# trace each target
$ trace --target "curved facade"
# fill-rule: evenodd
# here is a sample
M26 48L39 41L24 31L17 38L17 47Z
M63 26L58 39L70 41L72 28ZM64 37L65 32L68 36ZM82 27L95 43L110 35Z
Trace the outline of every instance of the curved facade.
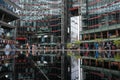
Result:
M81 10L82 16L82 27L83 31L81 31L82 40L83 44L82 45L85 50L87 49L89 51L85 51L83 55L82 64L83 62L82 66L84 73L85 80L105 80L103 79L112 80L118 80L120 79L119 75L120 71L120 64L119 51L117 51L118 47L114 44L114 41L119 40L120 40L120 10L119 6L120 2L119 0L82 0L82 6Z

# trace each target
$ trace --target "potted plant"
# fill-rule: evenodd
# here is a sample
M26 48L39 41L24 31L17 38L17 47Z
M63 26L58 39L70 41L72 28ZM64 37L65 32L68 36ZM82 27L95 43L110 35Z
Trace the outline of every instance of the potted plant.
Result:
M117 54L115 55L115 59L118 59L116 60L120 59L120 51L119 53L120 47L120 40L114 40L113 42L115 46L116 44L117 50Z
M117 49L120 49L120 40L114 40L113 42L115 46L116 44Z
M78 49L80 46L81 42L82 41L78 40L74 42L75 45Z
M67 47L68 49L72 48L72 43L67 43Z
M82 41L78 40L74 42L74 44L77 50L76 51L76 52L74 56L78 59L80 58L80 46L81 42Z
M69 50L72 48L72 43L67 43L67 50L68 48L67 54L68 56L72 56L73 54L72 55L72 51Z

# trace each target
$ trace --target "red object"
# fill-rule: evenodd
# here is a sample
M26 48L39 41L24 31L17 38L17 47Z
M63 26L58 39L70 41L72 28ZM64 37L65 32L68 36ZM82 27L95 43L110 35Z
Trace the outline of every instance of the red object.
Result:
M21 60L17 61L20 62L21 62Z
M78 7L74 7L69 9L71 11L73 11L78 9Z
M27 40L27 38L25 38L19 37L21 38L16 38L16 40Z
M103 78L104 76L104 74L95 72L91 72L91 74L93 74L99 76Z

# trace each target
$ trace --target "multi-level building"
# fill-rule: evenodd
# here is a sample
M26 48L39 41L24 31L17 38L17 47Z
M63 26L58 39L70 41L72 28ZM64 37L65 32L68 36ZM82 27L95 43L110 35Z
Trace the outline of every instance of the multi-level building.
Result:
M52 32L56 32L56 29L53 29L51 26L58 24L59 24L60 20L57 22L52 22L52 18L56 19L57 18L59 17L60 6L61 1L44 0L11 0L15 2L16 1L16 4L20 6L23 10L20 13L19 27L17 30L17 38L16 38L19 42L20 44L24 44L27 42L29 42L31 46L32 43L40 43L41 46L42 44L43 43L47 43L47 45L48 47L49 43L54 42L54 36ZM19 79L23 80L25 79L40 80L38 79L45 80L49 80L43 76L47 75L47 76L50 80L54 79L56 80L60 80L61 78L61 58L59 55L59 59L55 57L57 56L56 53L52 52L46 52L45 49L42 50L45 50L41 52L39 53L38 51L39 57L38 55L34 58L35 57L31 58L36 62L34 63L26 58L19 58L19 57L15 59L15 66L14 64L15 70L15 79ZM33 65L36 64L37 64L37 62L41 62L37 65ZM44 70L43 71L42 73L40 69ZM42 63L46 61L48 63ZM43 46L46 45L46 44L43 44ZM59 35L58 33L57 35ZM59 27L60 29L60 26ZM60 30L59 31L60 33Z
M50 0L11 0L11 3L17 3L15 4L22 8L22 11L18 11L20 10L16 11L19 12L20 18L17 30L17 37L14 38L19 41L19 43L23 44L27 42L34 43L49 43L53 42L58 43L56 42L61 43L61 36L62 38L61 31L61 19L62 21L61 15L65 15L60 11L61 9L62 8L67 9L60 3L63 1L56 0L58 1ZM47 71L47 74L51 80L54 79L62 79L60 78L64 76L61 76L61 65L63 65L63 67L66 67L65 69L67 69L68 64L70 66L69 60L68 62L66 59L65 64L67 66L64 66L65 65L61 63L61 52L58 54L57 55L52 53L44 54L46 52L41 52L43 53L39 55L41 56L36 56L41 58L31 58L34 59L38 59L37 61L43 62L39 59L45 59L43 60L47 61L47 65L41 64L40 62L40 68L42 67L45 72ZM36 67L29 59L28 62L26 57L25 59L23 55L21 60L20 56L17 58L15 58L15 65L14 63L15 70L14 79L32 79L37 80L40 78L44 79L42 76L37 76L41 74L36 68ZM68 20L67 24L68 26L64 26L62 29L66 31L63 33L68 34L64 37L66 37L65 42L67 42L66 38L68 40L70 35L67 30L69 26L69 16L72 14L72 16L75 15L77 15L77 8L75 8L72 6L73 2L77 2L76 0L74 1L70 0L69 2L70 6L68 5L65 7L71 11L65 10L72 13L71 14L65 14L66 15L67 15L65 20ZM68 75L68 71L65 71L65 77L70 79L70 75L69 73ZM49 62L50 60L51 62L51 63ZM63 28L66 27L65 29ZM7 1L9 0L5 0ZM76 7L76 5L74 6ZM47 39L46 37L47 35ZM48 69L50 70L46 70ZM36 77L40 77L38 78ZM45 38L42 38L43 37ZM42 55L42 58L41 57ZM41 66L42 65L44 66ZM70 73L70 70L69 72Z
M80 35L82 35L83 48L89 50L91 49L91 51L88 51L84 52L83 56L84 56L82 60L83 62L82 67L84 71L84 79L87 80L106 80L104 79L111 80L119 80L120 78L119 76L120 72L120 59L115 56L119 56L119 52L111 51L109 50L115 50L114 40L119 40L120 38L120 10L118 4L119 6L120 2L119 0L82 0L81 8L82 20L82 27L83 31L81 31ZM102 50L104 51L101 51Z
M34 42L34 40L37 40L37 42L40 42L40 38L41 34L40 35L41 30L45 30L48 29L49 25L49 22L51 18L51 16L58 15L59 15L60 11L60 9L61 1L57 1L47 0L46 1L42 0L41 2L41 0L35 1L37 0L32 1L34 0L26 1L28 0L22 1L24 0L20 0L15 2L17 3L15 4L19 4L23 9L23 10L20 14L21 18L20 21L20 25L19 25L20 27L18 29L18 36L17 40L20 42L22 42L22 44L27 42ZM33 35L35 36L30 36Z
M0 79L5 79L9 77L10 79L10 76L13 76L12 72L13 68L10 64L12 63L10 62L14 60L12 59L8 59L8 56L7 58L5 53L6 51L4 53L4 49L6 45L7 44L11 45L16 43L16 30L17 26L16 24L17 22L15 21L19 19L18 13L19 15L18 10L20 10L20 7L19 7L10 1L8 0L0 0L0 50L1 48L0 53ZM11 79L13 79L12 77Z
M51 39L53 38L57 38L57 40L53 40L55 44L57 42L59 42L60 44L61 40L61 15L63 15L63 11L61 10L64 6L61 5L62 1L60 0L55 1L53 0L41 0L43 1L39 0L38 1L34 0L35 1L31 0L30 1L24 0L26 1L20 0L11 0L14 1L18 6L18 3L20 7L24 9L20 12L21 20L20 18L20 23L19 27L20 26L17 31L18 31L17 35L17 39L20 43L33 42L35 41L33 40L37 40L38 43L46 41L47 40L48 42L51 37ZM77 15L78 11L78 1L76 0L69 0L68 5L70 11L68 12L70 12L69 17L72 15ZM41 30L42 32L42 33L47 32L49 32L48 39L46 38L46 34L44 37L43 34L41 34ZM34 37L32 36L30 35L34 35ZM68 34L67 36L69 36L69 33ZM67 37L69 38L71 37ZM54 34L56 35L53 35Z
M7 1L1 0L0 5L1 6L0 9L1 10L0 13L1 14L0 19L1 17L0 22L0 36L2 41L0 42L6 43L10 41L11 42L13 42L9 40L14 40L15 42L16 38L16 28L18 28L14 25L16 24L15 20L19 19L18 12L17 11L21 8L17 7L15 6L17 5L13 5L15 4L9 1Z

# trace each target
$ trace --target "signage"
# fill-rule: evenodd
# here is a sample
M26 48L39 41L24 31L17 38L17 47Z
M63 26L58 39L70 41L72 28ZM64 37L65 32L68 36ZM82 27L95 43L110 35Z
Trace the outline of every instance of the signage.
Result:
M74 42L81 39L80 33L78 32L82 31L82 26L80 18L81 20L81 16L74 16L76 17L71 17L71 30L70 28L71 32L70 30L71 34L71 42Z

